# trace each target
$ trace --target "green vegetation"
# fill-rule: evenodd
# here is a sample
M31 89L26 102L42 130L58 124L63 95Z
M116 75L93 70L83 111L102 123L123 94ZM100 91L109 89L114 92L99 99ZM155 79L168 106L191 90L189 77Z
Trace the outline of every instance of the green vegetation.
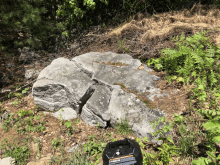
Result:
M220 51L219 47L215 47L212 43L207 43L207 39L204 36L206 32L202 32L202 34L197 33L197 34L191 37L185 39L183 35L180 38L180 42L177 42L178 50L172 50L168 49L160 51L165 55L158 59L151 59L148 61L148 65L154 64L157 69L161 69L168 72L167 79L170 83L172 79L188 84L196 83L196 87L192 90L194 94L191 99L198 99L200 104L200 109L195 109L199 114L204 116L207 120L206 122L195 126L199 127L197 131L188 129L189 125L186 121L184 123L182 117L175 114L175 121L170 123L169 126L166 126L162 129L153 134L155 135L158 133L166 132L172 130L174 125L176 126L181 137L178 141L177 146L181 149L176 150L175 154L181 154L182 157L186 157L190 155L191 157L196 158L191 162L194 164L212 164L210 163L218 164L220 159L220 155L217 151L217 145L220 141L220 127L219 122L220 110L217 106L217 102L219 98L219 94L220 66L218 62L215 70L213 70L214 62L219 60L220 56ZM202 137L207 139L205 145L208 149L206 153L208 157L201 157L197 158L192 155L196 155L197 149L194 147L201 143L197 137ZM211 109L202 109L202 104L206 101L212 101L209 105ZM205 133L201 132L201 127L205 127L206 131ZM164 163L166 162L161 156L160 161ZM168 139L171 143L168 144L173 146L173 142ZM213 99L209 98L211 92ZM167 146L167 143L162 144ZM174 40L177 41L178 37Z
M125 37L120 43L119 39L118 38L118 43L119 51L123 53L129 53L130 52L129 47L124 46L124 41L125 43L126 39Z
M85 1L71 0L59 1L53 0L49 2L40 0L31 1L27 0L16 1L10 0L2 0L0 3L1 8L0 17L0 23L1 27L6 27L1 29L0 38L0 50L4 52L6 56L7 55L11 55L14 53L11 51L17 51L18 48L29 47L33 49L42 49L52 51L56 41L61 40L62 35L66 37L66 42L62 41L60 46L64 46L70 35L72 28L77 27L86 27L93 24L97 18L92 16L96 12L100 11L101 14L104 8L109 10L113 10L108 8L109 1L105 0L102 0L95 2L92 0L83 0ZM133 3L131 2L126 3L118 6L123 6L127 9L129 8L128 4ZM122 2L120 2L115 5L122 4ZM133 6L129 6L133 8ZM105 24L103 21L103 25Z
M24 0L18 1L8 0L4 0L0 3L1 5L0 20L1 27L6 27L1 29L0 40L1 45L0 50L6 53L6 55L10 55L13 53L12 50L25 47L25 46L29 47L33 49L43 49L47 50L51 48L50 45L52 45L53 40L55 41L56 37L58 37L65 28L62 23L58 23L55 18L56 16L56 7L52 8L53 5L57 6L61 2L52 1L52 5L50 2L39 0L34 1Z
M189 0L173 1L153 1L147 0L143 1L131 0L110 0L85 0L81 1L77 0L70 0L58 1L54 0L50 1L37 0L33 1L25 0L16 1L12 0L2 0L0 3L0 23L1 27L6 27L1 29L0 38L0 50L4 52L7 55L12 55L13 51L17 51L20 48L28 47L37 50L54 51L56 43L61 47L66 47L68 42L70 41L70 37L73 29L87 29L91 26L101 25L103 28L109 25L108 21L113 19L113 24L117 25L120 24L132 16L137 17L137 13L143 13L147 11L152 14L155 10L159 12L172 11L185 7L189 7ZM123 41L119 42L119 49L124 52L130 52L129 48L123 46L125 39L124 37ZM217 6L220 4L219 0L210 2ZM60 43L56 42L60 41Z
M156 154L155 153L145 154L144 160L146 164L168 164L174 155L184 158L191 157L195 160L192 161L193 164L212 164L210 163L218 164L220 159L220 155L217 151L217 145L220 141L220 124L219 122L220 110L217 105L217 102L220 98L219 79L220 67L219 63L213 63L219 60L220 56L220 51L219 47L215 47L212 43L208 43L206 38L203 36L208 32L202 32L201 34L197 33L193 37L186 38L182 35L179 42L177 42L178 50L172 50L169 48L161 51L163 55L161 58L155 59L151 59L148 61L148 65L154 64L155 68L159 70L166 71L167 75L166 76L168 82L175 81L187 84L195 84L196 86L192 91L194 95L189 99L193 100L198 99L199 101L200 109L195 109L196 113L203 116L206 120L206 122L193 125L189 123L197 123L191 119L175 114L174 115L174 121L166 125L161 129L151 134L155 136L159 134L162 135L159 139L164 141L162 147L159 147L160 152ZM207 157L196 157L198 154L198 145L201 145L202 141L201 139L207 139L205 143L203 142L208 150L206 151ZM172 130L175 128L180 138L175 144L169 135L167 138L164 133ZM164 123L166 118L162 117L157 122L153 122L154 127L160 123ZM202 109L202 104L210 100L209 109ZM114 85L120 85L124 89L124 85L118 83ZM174 41L178 41L178 37L175 39L174 37ZM216 65L215 70L213 70L214 64ZM202 126L206 131L202 131Z
M18 98L16 99L11 103L15 104L13 105L16 106L22 102L22 99L24 95L22 95L27 93L27 90L29 90L29 88L24 88L26 89L22 90L22 93L17 93L19 92L15 93L10 93L8 94L8 98L12 98L10 97L15 96ZM16 90L18 89L17 87Z
M168 164L176 159L197 165L220 164L220 155L219 151L220 137L220 109L217 103L220 98L220 67L219 63L220 53L220 47L217 47L205 37L206 31L187 38L182 34L180 38L174 37L173 39L176 43L176 49L172 49L168 48L161 51L162 56L157 59L151 59L147 61L148 66L152 65L155 69L166 72L166 77L168 82L176 81L182 85L196 85L191 91L193 95L190 98L190 108L186 113L198 116L198 121L186 115L174 114L174 120L165 124L165 117L159 118L158 121L152 122L153 128L162 123L166 125L152 134L152 136L161 135L159 139L164 143L160 146L154 145L157 151L151 151L145 152L148 141L146 137L142 140L138 138L136 140L140 145L144 160L144 164L150 164L155 165ZM124 12L127 17L139 11L145 11L152 6L163 10L163 6L167 6L173 10L187 2L186 0L177 1L173 2L169 1L169 5L164 5L162 1L139 1L135 0L119 1L113 1L103 0L97 1L89 0L79 1L75 0L55 1L50 1L37 0L33 1L25 0L18 1L8 0L2 0L0 3L0 25L5 28L1 29L0 38L0 52L6 56L13 54L12 49L22 48L27 46L33 49L50 49L55 43L55 41L65 36L67 41L73 28L87 28L92 25L102 24L103 28L107 26L104 19L113 18L116 23L121 23L125 20L117 16L118 9ZM98 141L96 136L92 135L88 136L88 141L80 147L77 151L70 154L69 160L64 160L64 156L63 141L58 138L52 140L51 145L55 151L61 149L61 154L60 158L52 157L51 164L98 164L103 151L108 141L115 141L119 139L111 139L111 133L106 132L109 138ZM42 116L38 115L34 115L33 110L27 110L21 109L16 113L3 120L2 128L7 132L14 128L18 134L26 135L32 132L41 132L45 131L45 121L40 121ZM0 147L5 150L3 157L12 156L17 164L25 164L30 155L30 151L27 141L32 140L30 136L22 141L24 145L20 146L9 143L7 139L0 141ZM17 107L23 100L23 98L29 89L20 87L18 84L15 88L17 92L8 94L8 98L13 98L13 105ZM127 122L121 122L115 127L115 131L119 134L127 135L132 133ZM65 125L65 132L69 137L73 135L76 130L70 120L66 121L62 120L60 122L61 126ZM126 53L130 52L129 48L124 46L125 38L121 41L118 40L118 47L121 52ZM41 145L39 139L34 139L38 146L38 158L41 154ZM197 101L200 107L194 110L191 105L192 101ZM174 131L176 135L173 138L165 133ZM128 89L121 82L114 85L120 85L124 91ZM150 101L139 98L148 106ZM204 109L203 105L208 102L208 108ZM94 155L94 163L89 159ZM118 63L110 63L113 65L122 65ZM219 6L219 0L214 2ZM79 118L75 123L79 124ZM136 94L137 91L130 91ZM3 110L0 105L0 112ZM102 11L106 8L106 13ZM17 79L18 83L22 79ZM99 122L96 126L100 127Z
M133 132L130 128L128 122L128 120L124 119L126 120L121 119L123 120L119 123L118 122L115 128L116 132L120 134L127 135L128 135L128 134Z
M16 146L18 145L8 143L8 140L6 139L4 139L5 143L5 145L2 145L0 141L0 143L1 149L2 147L5 151L5 154L2 156L6 157L10 157L9 156L13 158L15 158L15 163L19 165L23 165L27 164L25 162L27 158L28 160L30 153L30 149L29 151L28 145L22 146L24 147Z

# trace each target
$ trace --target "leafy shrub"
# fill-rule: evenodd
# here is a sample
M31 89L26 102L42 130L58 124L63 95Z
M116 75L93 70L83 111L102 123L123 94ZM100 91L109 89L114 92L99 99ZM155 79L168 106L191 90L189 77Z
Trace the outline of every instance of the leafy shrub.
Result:
M59 30L63 30L63 25L55 22L55 15L53 11L48 9L48 6L52 7L53 6L55 7L54 10L56 10L56 5L56 1L48 2L50 1L37 0L33 1L25 0L18 0L20 1L12 0L2 0L0 3L0 27L5 27L0 29L1 33L0 34L0 41L1 45L0 50L3 51L9 51L10 48L22 48L26 46L38 49L42 48L46 50L49 46L52 40L55 40L56 34Z
M188 85L190 83L194 82L197 86L197 88L193 89L193 92L196 93L196 97L198 97L200 101L205 101L205 97L207 97L205 90L207 90L207 86L206 83L208 83L208 87L212 88L213 87L218 87L218 79L220 79L219 71L220 67L219 63L216 68L218 68L216 72L213 71L214 63L220 57L218 54L220 53L217 47L212 44L205 42L208 40L204 36L206 32L202 32L202 34L197 33L193 36L190 37L185 40L183 33L180 38L180 42L177 42L178 48L180 50L172 50L168 48L161 51L163 55L160 59L152 59L148 60L148 65L154 64L157 69L161 69L167 72L169 75L174 74L179 74L178 78L173 76L169 77L168 75L168 81L174 78L177 79L181 79L184 83ZM174 41L178 41L178 37L174 37ZM204 46L204 45L207 45L206 51Z

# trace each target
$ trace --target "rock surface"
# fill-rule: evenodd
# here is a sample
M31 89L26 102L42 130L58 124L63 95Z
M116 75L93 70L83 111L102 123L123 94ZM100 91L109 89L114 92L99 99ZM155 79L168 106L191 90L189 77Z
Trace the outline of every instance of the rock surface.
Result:
M129 91L136 91L136 93L140 94L144 93L145 97L150 100L154 100L154 96L158 97L163 96L158 88L155 87L154 81L159 81L160 78L147 72L152 70L135 58L134 60L129 54L118 54L110 52L103 53L91 52L73 58L71 61L64 58L59 58L55 60L48 66L42 70L33 86L32 91L35 104L47 111L51 112L51 114L59 119L60 113L63 120L73 119L81 115L82 120L91 126L95 126L99 123L101 127L111 126L115 127L117 123L122 121L122 119L127 119L130 127L138 137L142 138L146 137L153 142L155 138L150 136L153 129L150 123L158 118L167 115L160 110L147 107L145 103L137 98L135 94L123 90L121 86L116 84L122 83Z
M25 77L26 79L30 79L35 76L39 75L39 74L41 70L28 69L30 70L26 70L25 73Z
M14 165L15 163L15 158L8 157L6 158L0 159L0 165Z

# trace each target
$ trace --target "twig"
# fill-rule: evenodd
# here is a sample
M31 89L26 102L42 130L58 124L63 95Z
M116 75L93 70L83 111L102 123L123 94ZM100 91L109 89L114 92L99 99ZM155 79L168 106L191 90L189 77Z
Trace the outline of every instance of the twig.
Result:
M37 78L27 84L21 87L13 92L14 93L25 87L29 85L33 82L37 80Z
M35 81L37 80L37 78L27 84L21 87L13 92L9 92L12 94L13 94L25 87L29 85ZM1 100L7 96L4 96L0 98L0 100Z

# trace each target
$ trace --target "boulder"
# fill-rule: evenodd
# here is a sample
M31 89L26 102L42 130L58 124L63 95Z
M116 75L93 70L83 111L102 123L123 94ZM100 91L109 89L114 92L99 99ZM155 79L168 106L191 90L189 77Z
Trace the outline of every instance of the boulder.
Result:
M155 87L154 81L159 81L160 78L147 72L152 70L145 65L141 63L140 60L134 59L129 54L118 54L110 52L103 53L91 52L73 58L71 61L65 58L60 58L56 59L48 66L42 70L33 86L32 91L35 104L47 111L51 112L52 115L58 118L61 113L64 120L73 119L81 116L82 120L91 126L97 126L98 122L101 127L111 126L114 128L118 122L120 122L125 119L128 120L129 126L139 138L149 137L147 138L153 142L156 137L151 137L151 133L153 129L150 123L158 118L166 115L164 112L158 109L153 109L149 107L139 99L137 97L135 93L144 95L148 99L153 101L155 96L160 97L166 94L161 94L159 89ZM122 89L126 87L127 90ZM161 127L160 124L157 129ZM130 91L136 91L131 93Z

